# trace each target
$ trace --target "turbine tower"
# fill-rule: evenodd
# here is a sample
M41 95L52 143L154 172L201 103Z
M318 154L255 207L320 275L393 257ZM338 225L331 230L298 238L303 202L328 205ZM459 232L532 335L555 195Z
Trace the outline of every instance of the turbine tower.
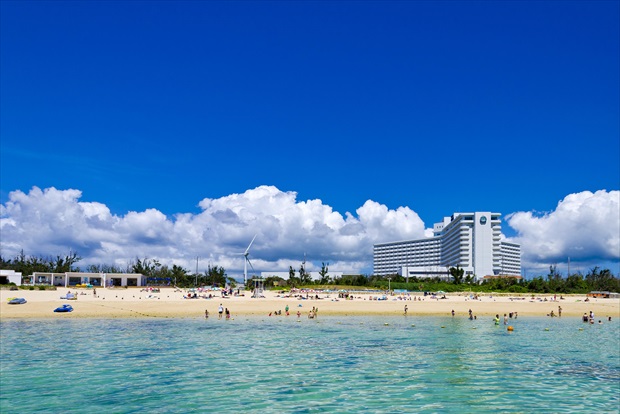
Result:
M247 266L249 263L253 271L254 270L252 265L248 257L250 248L254 241L257 235L255 234L254 238L252 240L243 254L244 258L244 286L247 286Z

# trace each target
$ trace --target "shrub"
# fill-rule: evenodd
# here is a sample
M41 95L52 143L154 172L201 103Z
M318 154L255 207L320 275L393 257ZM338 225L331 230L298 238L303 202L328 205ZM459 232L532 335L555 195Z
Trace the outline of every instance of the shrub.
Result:
M526 287L525 286L513 285L508 288L508 290L509 292L514 293L527 293L528 291Z

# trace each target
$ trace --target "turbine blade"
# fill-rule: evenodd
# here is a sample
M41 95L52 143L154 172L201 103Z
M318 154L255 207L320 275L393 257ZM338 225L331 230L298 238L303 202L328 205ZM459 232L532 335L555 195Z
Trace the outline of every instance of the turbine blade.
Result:
M257 234L255 234L255 235L245 251L245 255L249 254L249 250L254 241L257 236Z
M246 260L247 262L250 266L252 270L253 272L254 270L254 269L252 265L250 260L246 257Z

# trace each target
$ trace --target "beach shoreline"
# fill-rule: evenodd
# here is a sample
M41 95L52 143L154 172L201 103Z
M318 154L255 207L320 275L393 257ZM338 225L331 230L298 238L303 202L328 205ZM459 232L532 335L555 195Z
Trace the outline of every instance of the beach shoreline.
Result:
M218 318L218 305L229 309L232 319L236 316L270 316L280 311L284 317L288 305L290 317L306 317L313 308L318 308L318 315L349 316L402 316L407 305L407 316L451 316L453 309L455 317L468 317L470 308L477 318L513 313L519 316L547 316L552 310L556 316L562 307L562 317L580 317L585 313L594 312L596 321L610 318L615 319L620 317L620 299L591 298L588 302L585 295L561 295L540 294L534 295L504 294L483 294L474 300L470 292L446 293L445 298L425 296L420 292L412 293L408 296L398 295L386 295L387 300L372 300L385 295L376 293L354 293L354 299L339 298L338 292L325 293L321 292L303 294L304 299L272 291L264 291L264 298L252 298L250 292L241 292L244 296L221 297L220 291L213 291L211 299L185 299L186 291L173 288L160 288L159 293L142 288L97 288L95 297L93 289L80 289L60 288L55 291L19 290L0 290L0 320L17 319L70 318L129 318L152 317L161 318L204 317L207 309L211 318ZM64 304L71 304L75 311L68 313L54 313L54 309ZM13 297L24 297L28 303L17 305L8 305L8 299ZM77 294L77 300L60 299L70 291Z

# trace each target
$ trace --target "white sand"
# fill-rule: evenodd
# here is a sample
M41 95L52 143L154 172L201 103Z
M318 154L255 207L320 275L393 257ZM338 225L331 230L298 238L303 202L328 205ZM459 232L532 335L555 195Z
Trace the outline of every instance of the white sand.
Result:
M212 292L217 296L211 299L183 299L185 292L163 287L160 293L145 292L138 288L128 288L96 289L97 297L93 295L93 289L71 289L61 288L56 291L20 290L16 291L0 290L0 319L19 318L114 318L137 317L203 317L206 308L212 317L217 317L217 310L220 303L229 309L232 315L267 315L278 310L284 315L287 304L291 315L296 317L298 310L304 318L313 307L317 307L320 315L402 315L406 304L410 315L450 315L453 309L456 316L467 317L470 308L477 317L516 312L521 316L545 316L553 310L557 315L558 305L562 307L562 317L579 317L593 310L596 319L620 317L620 299L592 299L585 303L585 295L564 295L564 299L553 301L553 295L535 295L536 299L531 299L531 295L486 294L477 300L470 299L469 293L446 294L447 299L432 299L421 294L415 295L418 300L404 300L394 296L388 296L388 300L380 301L369 299L377 294L356 294L353 300L338 299L338 293L318 293L321 299L302 300L292 297L286 298L275 292L265 292L265 298L251 298L249 292L245 292L246 296L220 297L220 292ZM55 308L66 303L72 304L74 312L61 314L52 312ZM20 305L8 305L7 300L12 297L24 297L28 303ZM78 293L77 300L60 300L69 290Z

